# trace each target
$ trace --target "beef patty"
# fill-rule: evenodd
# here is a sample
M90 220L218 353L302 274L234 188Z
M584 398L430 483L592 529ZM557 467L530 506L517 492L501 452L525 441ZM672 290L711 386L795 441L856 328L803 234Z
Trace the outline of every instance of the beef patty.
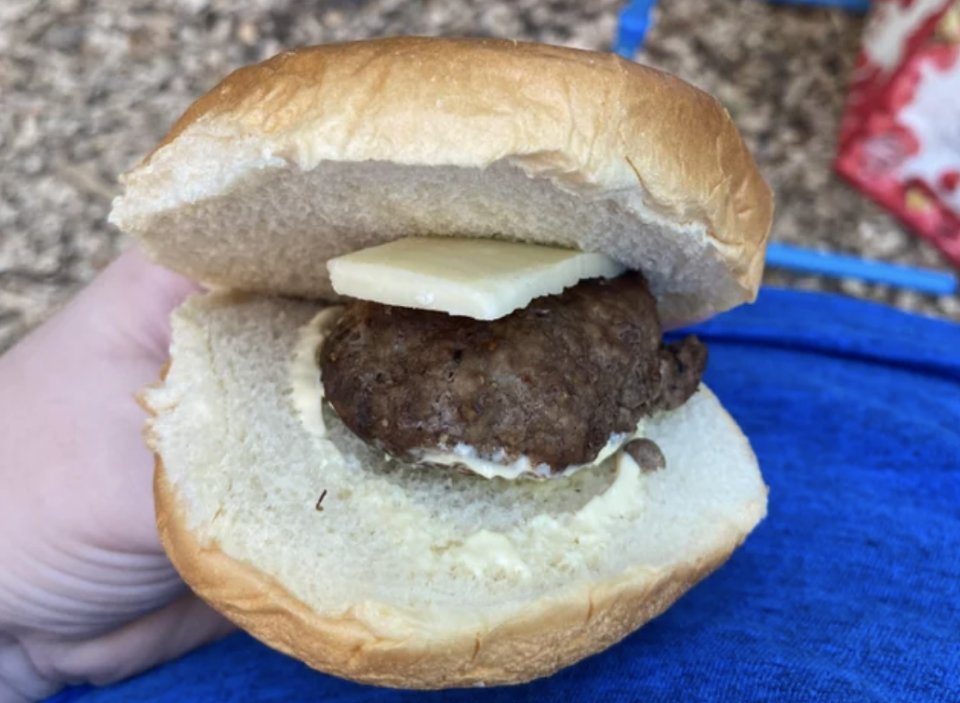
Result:
M615 433L632 433L641 417L681 406L696 390L707 362L707 348L693 336L665 346L655 303L641 274L631 272L612 280L590 278L560 294L538 298L525 308L493 322L360 301L349 302L321 349L321 371L326 398L349 429L361 438L400 459L416 461L424 451L469 444L484 459L496 454L505 465L526 454L534 465L547 464L553 474L592 461Z

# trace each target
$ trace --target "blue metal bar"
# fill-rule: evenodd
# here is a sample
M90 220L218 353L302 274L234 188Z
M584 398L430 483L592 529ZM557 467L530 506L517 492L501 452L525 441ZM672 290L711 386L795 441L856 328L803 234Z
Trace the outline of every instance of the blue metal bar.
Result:
M627 59L633 59L643 42L650 27L652 11L657 0L635 0L628 3L621 11L619 16L617 37L614 52Z
M769 267L787 269L798 272L837 278L850 278L902 288L911 289L928 294L945 295L955 294L959 290L956 277L948 273L908 267L833 253L825 253L771 242L768 246L766 261Z

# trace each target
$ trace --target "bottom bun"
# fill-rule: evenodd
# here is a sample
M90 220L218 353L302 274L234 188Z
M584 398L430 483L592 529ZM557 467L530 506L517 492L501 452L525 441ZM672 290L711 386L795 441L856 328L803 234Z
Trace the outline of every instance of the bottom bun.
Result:
M313 304L273 299L211 294L190 299L174 314L171 362L162 382L144 393L144 403L153 414L147 437L157 456L155 490L160 538L175 567L195 592L253 636L321 671L365 683L423 689L520 683L547 675L612 645L669 607L682 594L722 564L765 515L767 492L748 442L706 386L681 408L648 421L645 434L661 445L668 468L647 474L616 467L616 462L548 482L510 482L392 463L353 437L333 414L325 410L325 435L310 432L293 408L290 365L300 329L319 309Z

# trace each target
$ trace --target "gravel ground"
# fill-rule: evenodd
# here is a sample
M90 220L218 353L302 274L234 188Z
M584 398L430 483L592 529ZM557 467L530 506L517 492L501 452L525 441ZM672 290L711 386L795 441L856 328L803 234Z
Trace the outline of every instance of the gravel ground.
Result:
M189 104L235 67L269 57L284 48L328 41L397 34L491 35L602 49L611 46L619 2L611 0L352 0L0 0L0 351L49 314L115 256L127 242L105 222L111 199L118 191L115 178L148 151ZM732 112L778 196L774 239L941 269L947 266L933 249L906 233L891 219L836 179L829 170L845 81L858 45L863 20L835 10L784 7L756 0L671 0L660 4L653 32L639 60L673 71L717 95ZM960 299L929 297L850 282L837 282L770 271L767 282L804 288L837 290L960 321Z

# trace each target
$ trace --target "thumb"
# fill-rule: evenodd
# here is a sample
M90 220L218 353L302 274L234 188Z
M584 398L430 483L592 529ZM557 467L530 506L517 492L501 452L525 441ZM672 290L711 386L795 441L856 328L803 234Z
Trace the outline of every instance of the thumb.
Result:
M203 291L200 285L148 261L139 248L133 247L122 254L76 298L76 306L80 309L74 318L84 321L84 325L98 325L93 335L114 353L125 350L130 354L164 361L168 352L170 313L190 294Z
M44 640L27 641L23 644L37 671L46 678L61 684L71 682L87 682L97 685L111 684L172 660L198 647L221 638L235 630L235 626L192 593L187 593L166 606L120 628L95 638L79 642Z

